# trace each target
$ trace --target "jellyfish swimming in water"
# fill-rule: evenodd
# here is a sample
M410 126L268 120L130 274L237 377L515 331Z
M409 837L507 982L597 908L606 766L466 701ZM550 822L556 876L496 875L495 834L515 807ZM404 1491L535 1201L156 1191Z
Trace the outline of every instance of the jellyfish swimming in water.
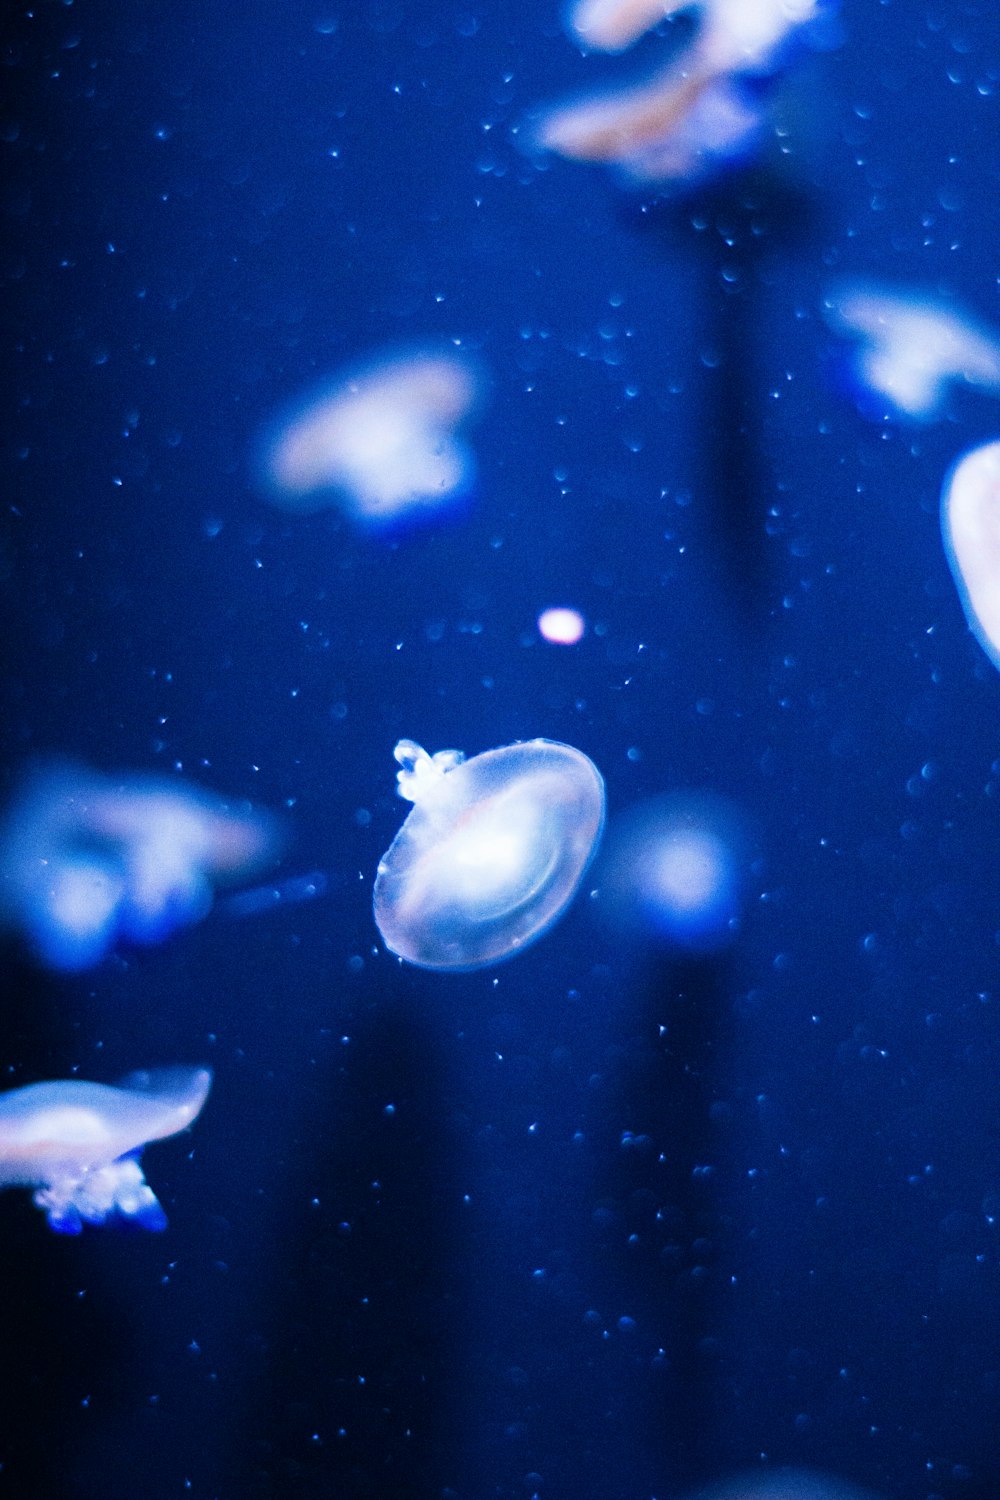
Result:
M611 827L599 869L599 909L612 926L684 954L700 956L720 951L732 941L738 931L744 896L746 839L741 814L727 802L713 794L656 797L631 809Z
M941 300L893 291L877 285L849 282L833 289L824 297L823 313L833 330L860 343L853 360L851 385L862 409L881 421L887 405L894 413L914 421L929 422L941 416L950 385L963 383L993 395L1000 395L1000 335L954 310Z
M396 744L398 793L414 805L379 866L374 888L374 919L388 949L412 964L431 969L469 971L511 957L553 925L573 897L597 847L604 821L605 797L603 778L585 754L565 744L538 738L485 752L467 760L461 751L449 750L430 755L411 739Z
M386 354L338 377L271 426L262 446L259 473L264 494L275 503L289 510L316 511L340 502L357 522L380 528L469 495L475 474L474 454L458 430L474 413L483 385L474 362L455 353L412 352Z
M157 944L179 927L201 920L212 906L215 885L239 880L273 860L279 844L277 820L246 805L235 807L192 786L148 776L104 777L68 762L35 767L16 796L0 835L0 924L22 935L42 965L70 973L92 966L119 942Z
M79 1234L84 1222L97 1225L117 1219L147 1230L161 1231L168 1223L164 1210L145 1179L139 1159L144 1145L185 1131L199 1115L211 1087L212 1075L209 1069L177 1066L132 1073L113 1086L78 1080L43 1082L0 1093L0 1187L25 1186L34 1188L33 1203L45 1212L51 1229L63 1234Z
M975 448L957 461L946 478L942 491L941 522L945 550L969 626L994 665L1000 670L1000 439Z
M814 46L829 44L822 25L834 7L826 0L707 0L699 6L670 0L582 0L571 13L570 28L583 47L620 53L672 13L694 9L699 20L692 40L649 77L600 93L593 93L543 112L533 137L535 145L575 160L609 163L630 180L665 187L674 182L689 185L719 169L741 164L760 148L770 120L768 98L775 80L786 71L796 38Z

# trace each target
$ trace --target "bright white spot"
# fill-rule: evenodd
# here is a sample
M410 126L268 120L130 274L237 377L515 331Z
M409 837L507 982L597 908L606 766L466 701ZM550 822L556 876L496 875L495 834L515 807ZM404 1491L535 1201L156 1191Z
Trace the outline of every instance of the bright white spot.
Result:
M564 645L573 645L581 640L585 631L585 622L583 617L576 609L561 607L553 607L545 610L538 616L537 627L542 637L550 643Z

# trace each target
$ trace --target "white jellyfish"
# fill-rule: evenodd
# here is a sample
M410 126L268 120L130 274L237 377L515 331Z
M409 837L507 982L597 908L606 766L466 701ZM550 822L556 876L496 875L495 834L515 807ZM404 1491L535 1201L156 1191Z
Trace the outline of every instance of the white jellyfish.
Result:
M728 803L713 795L657 797L630 810L611 828L598 877L601 911L614 926L684 953L699 955L718 951L732 941L739 927L745 876L745 838L742 819Z
M144 1144L174 1135L190 1126L199 1115L211 1087L212 1073L204 1068L168 1067L131 1074L114 1086L76 1080L43 1082L0 1094L0 1187L33 1186L33 1202L45 1212L50 1226L59 1233L78 1234L84 1222L99 1225L115 1217L148 1230L163 1230L167 1221L161 1205L145 1179L139 1160Z
M914 421L928 422L940 416L950 384L963 383L994 395L1000 395L1000 334L955 311L943 300L904 294L871 284L849 282L835 288L823 298L824 316L835 330L860 342L855 358L855 378L863 396L879 396L897 413Z
M666 18L680 11L695 9L699 16L699 49L712 56L719 70L729 70L742 66L759 66L771 57L790 32L815 19L823 7L824 0L701 0L700 4L695 0L580 0L571 10L570 28L584 45L608 52L622 52Z
M120 940L146 944L160 941L181 925L200 920L211 907L215 885L246 876L269 862L277 853L277 823L245 806L237 809L191 786L143 776L112 780L67 763L37 767L17 795L0 835L0 922L22 934L45 966L75 972L96 962Z
M942 493L941 520L945 550L969 626L994 665L1000 669L1000 444L999 440L976 448L962 457L953 467L945 481Z
M343 375L274 424L262 448L260 475L266 495L287 509L314 511L340 500L358 521L372 526L387 525L408 514L466 496L472 485L475 467L472 451L457 431L476 407L482 385L472 361L455 354L413 352L385 355Z
M786 44L795 33L804 34L825 8L824 0L707 0L697 8L698 26L691 41L665 65L645 80L633 80L615 90L587 96L544 112L533 137L537 145L572 159L610 163L632 180L665 184L682 181L688 184L721 165L738 164L758 148L768 117L761 81L774 78L786 65ZM570 25L583 44L615 52L624 50L667 15L694 7L671 0L583 0L572 11Z
M605 795L602 777L582 752L561 743L539 739L482 753L467 761L460 751L441 751L432 756L411 740L400 741L395 748L399 794L415 804L379 866L374 889L374 918L388 949L410 962L430 969L471 970L512 956L550 927L572 899L597 846L604 820Z

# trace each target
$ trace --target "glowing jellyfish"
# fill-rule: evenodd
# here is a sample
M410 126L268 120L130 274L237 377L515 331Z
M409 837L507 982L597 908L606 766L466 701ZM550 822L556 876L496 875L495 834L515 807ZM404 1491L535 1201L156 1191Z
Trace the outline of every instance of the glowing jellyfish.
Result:
M904 295L863 283L846 283L824 297L823 313L834 330L861 342L855 358L855 377L863 395L881 397L898 413L915 421L931 421L941 413L949 383L961 382L1000 396L1000 336L960 315L940 301Z
M472 452L457 430L477 406L481 383L472 362L453 354L411 353L384 357L343 376L275 425L264 445L260 472L268 496L287 509L314 511L341 501L358 521L376 526L468 494L476 471Z
M674 11L696 9L698 24L693 39L669 63L646 80L552 108L543 114L534 138L538 145L575 160L607 162L636 182L691 183L717 167L743 162L760 144L768 118L765 103L766 85L785 68L792 38L797 35L818 45L825 41L814 25L833 6L825 0L705 0L699 7L670 0L583 0L571 11L570 27L584 45L618 53Z
M114 1086L75 1080L39 1083L0 1094L0 1188L16 1185L34 1187L33 1202L46 1213L49 1225L59 1233L79 1234L83 1223L101 1224L115 1217L149 1230L163 1230L168 1219L145 1178L138 1158L144 1145L187 1129L199 1115L211 1087L212 1073L204 1068L170 1067L131 1074Z
M673 64L646 82L553 109L540 121L538 143L570 159L610 163L634 181L665 182L694 179L715 163L742 159L758 139L765 119L760 104L735 81L705 69L691 69Z
M583 44L607 52L624 51L643 35L673 13L690 8L692 0L580 0L572 9L569 18L570 29Z
M946 553L970 628L995 666L1000 670L1000 440L971 450L957 462L946 479L942 491L941 524Z
M698 797L666 797L645 803L627 813L611 831L599 873L600 907L614 925L688 953L705 954L727 946L738 929L743 897L745 840L740 816L723 800L705 795Z
M467 761L460 751L443 751L431 756L411 740L396 745L398 793L415 804L379 865L374 890L374 917L387 948L409 962L430 969L471 970L511 957L549 928L571 901L597 846L603 825L605 802L603 778L582 752L560 743L539 739L484 752Z
M163 939L178 927L202 919L212 905L215 885L244 877L269 862L278 850L275 820L245 806L237 809L190 786L139 775L113 781L67 763L36 769L18 795L0 835L0 921L23 934L44 965L73 972L95 963L120 940L150 945Z

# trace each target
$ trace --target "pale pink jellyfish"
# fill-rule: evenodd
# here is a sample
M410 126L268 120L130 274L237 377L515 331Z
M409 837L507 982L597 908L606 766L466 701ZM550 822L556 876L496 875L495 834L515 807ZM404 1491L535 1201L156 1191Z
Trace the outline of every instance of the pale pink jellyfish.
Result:
M59 1233L79 1234L83 1223L100 1224L116 1217L148 1230L162 1230L167 1217L144 1176L139 1160L143 1146L186 1130L199 1115L211 1087L212 1073L206 1068L169 1067L130 1074L114 1086L76 1080L38 1083L0 1094L0 1187L23 1186L34 1187L33 1202L45 1212L50 1226Z
M544 112L533 137L538 145L572 159L610 163L636 181L664 182L693 179L716 162L732 162L747 155L760 137L767 119L759 90L748 87L749 81L778 72L787 39L815 20L822 8L821 0L707 0L697 8L667 0L583 0L571 13L571 27L583 45L621 52L664 17L680 10L695 9L699 21L693 38L678 55L645 80L632 80L617 89L588 95Z
M791 32L818 17L824 0L700 0L632 0L580 0L570 11L570 28L584 45L608 52L622 52L668 16L693 9L699 20L697 53L717 71L756 70L769 64L774 54Z
M474 478L474 457L459 430L478 404L481 382L474 364L457 354L412 353L384 356L340 377L275 426L262 452L261 473L269 498L289 509L314 511L340 501L358 521L377 525L467 494Z
M960 459L946 478L942 494L941 522L946 553L969 626L994 665L1000 668L1000 444L1000 440L975 448Z
M471 970L513 956L549 928L573 899L598 844L604 820L604 783L594 764L571 746L539 739L484 752L467 761L461 751L438 751L433 757L410 739L396 745L398 793L414 805L379 865L374 890L374 918L387 948L409 962L428 969Z

